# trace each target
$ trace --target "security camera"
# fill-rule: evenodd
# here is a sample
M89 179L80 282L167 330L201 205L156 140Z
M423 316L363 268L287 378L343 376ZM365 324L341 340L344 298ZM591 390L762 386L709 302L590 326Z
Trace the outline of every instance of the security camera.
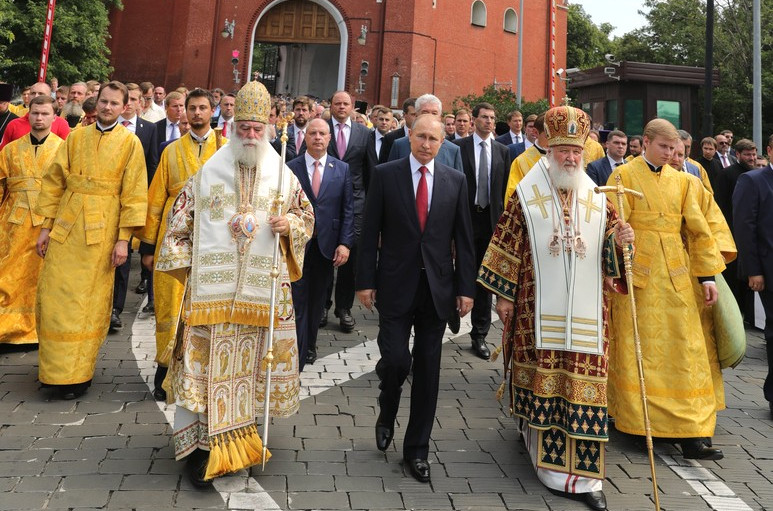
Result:
M562 76L565 72L564 68L559 68L556 72L556 73L558 76Z
M621 65L620 64L615 57L615 55L610 53L606 53L605 56L606 61L611 64L617 66Z
M574 68L569 68L564 71L569 75L580 72L580 69L576 67L572 67Z
M615 74L616 70L616 68L612 67L605 67L604 70L604 74L609 75L611 75Z

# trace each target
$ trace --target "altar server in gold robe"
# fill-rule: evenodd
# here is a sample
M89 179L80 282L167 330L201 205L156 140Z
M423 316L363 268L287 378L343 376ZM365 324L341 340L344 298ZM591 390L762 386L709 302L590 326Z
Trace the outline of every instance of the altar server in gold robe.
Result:
M13 344L36 344L38 340L35 323L35 296L42 260L35 254L35 244L38 238L43 218L35 213L43 172L51 162L63 140L50 131L54 117L54 100L49 96L39 96L31 100L29 115L31 132L8 144L0 153L0 235L0 343Z
M192 130L170 143L163 152L148 191L148 209L144 227L136 234L141 242L142 265L151 270L166 231L166 220L170 209L180 191L186 183L219 148L222 139L209 127L214 105L214 99L209 91L197 88L191 91L185 99L186 114ZM155 387L153 394L156 400L165 401L167 396L161 385L167 373L170 353L169 346L175 331L184 289L183 283L163 272L154 272L152 280L152 295L155 301L156 331L156 358L157 368L154 380Z
M186 471L193 485L206 486L215 477L261 463L263 445L255 422L266 406L264 356L267 351L270 320L275 324L273 344L274 367L271 377L269 414L280 418L297 412L299 402L298 354L290 282L300 279L305 247L314 229L313 208L290 169L285 166L268 141L266 127L271 107L269 93L260 82L248 82L236 96L234 136L184 185L169 213L167 229L156 259L156 270L189 282L180 334L175 342L165 386L169 403L176 404L173 436L176 459L187 458ZM275 308L270 311L274 235L279 233L282 256ZM278 215L273 210L280 168L284 168L282 186L283 198Z
M643 192L644 200L627 196L624 205L627 219L636 232L637 242L633 263L634 284L652 436L679 439L684 457L691 459L721 459L721 450L712 448L708 439L714 434L717 404L706 340L701 326L700 307L693 289L693 279L698 279L702 286L700 297L706 307L715 304L719 293L713 278L725 268L720 248L702 209L701 199L704 189L700 182L668 165L680 137L673 125L664 119L654 119L644 127L644 154L615 170L607 182L614 185L619 174L625 187ZM610 344L609 381L609 410L619 431L643 436L645 432L633 344L633 330L629 296L616 294L612 298L613 339Z
M513 194L517 186L524 177L531 169L546 153L548 142L545 132L544 125L544 121L545 113L539 115L532 124L538 135L536 141L515 159L511 165L505 193L505 206Z
M99 349L108 332L115 270L128 257L128 242L134 228L144 224L147 206L147 180L143 148L138 138L116 121L128 99L128 92L123 83L112 81L100 89L97 102L97 123L73 132L62 145L44 175L36 213L45 218L37 244L38 255L45 258L38 285L36 308L39 343L39 379L44 385L57 387L61 398L73 399L83 394L91 383Z

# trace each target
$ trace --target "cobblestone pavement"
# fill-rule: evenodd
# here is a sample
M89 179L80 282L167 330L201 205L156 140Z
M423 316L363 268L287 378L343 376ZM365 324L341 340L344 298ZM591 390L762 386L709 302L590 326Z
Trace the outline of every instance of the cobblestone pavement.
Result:
M494 396L501 379L501 362L483 362L471 353L464 320L460 336L448 336L443 351L440 395L431 448L432 484L420 484L402 472L400 452L409 399L404 396L394 444L386 454L375 449L373 431L377 410L376 344L377 322L375 315L358 308L356 332L342 335L332 314L329 326L321 331L319 342L320 359L303 374L304 395L300 412L292 418L273 421L269 444L273 457L263 473L259 467L217 480L213 490L195 490L181 473L182 464L174 461L170 438L173 407L154 402L148 391L152 385L154 345L152 318L136 318L142 299L130 291L121 332L109 336L102 348L92 388L76 401L54 401L37 383L37 350L0 348L0 510L91 509L160 511L186 509L361 509L568 510L585 509L582 504L551 495L537 480L517 434L514 420L503 412ZM749 331L747 357L738 368L724 373L728 408L720 413L714 443L725 451L725 459L715 462L685 462L672 444L660 442L656 445L657 476L663 510L748 510L773 509L773 426L761 389L766 369L764 343L760 331ZM636 440L613 431L607 450L607 480L603 486L612 510L652 510L649 461ZM496 322L488 340L498 340L501 326Z

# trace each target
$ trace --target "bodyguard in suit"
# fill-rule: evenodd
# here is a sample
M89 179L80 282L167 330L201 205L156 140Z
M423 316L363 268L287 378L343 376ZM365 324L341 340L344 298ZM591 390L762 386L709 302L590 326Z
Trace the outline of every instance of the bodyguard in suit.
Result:
M388 153L385 152L385 137L389 134L394 117L391 109L381 106L373 109L375 110L372 114L376 121L373 129L370 131L368 148L371 153L371 160L379 163L383 163L387 161Z
M119 116L118 121L120 123L139 138L143 148L145 158L148 182L152 181L153 174L158 162L158 150L154 143L155 129L155 124L145 120L138 115L141 110L142 94L141 88L136 83L127 83L128 99L123 113ZM131 258L127 258L123 265L116 267L114 278L113 309L111 315L111 327L113 330L123 327L119 317L125 305L131 262ZM148 290L152 273L142 267L140 283L137 289L139 293L144 293ZM145 313L153 311L151 294L149 302L143 309Z
M507 121L509 127L509 131L494 139L498 142L506 146L510 146L512 144L520 144L525 142L525 136L522 131L523 123L523 116L520 111L514 110L508 114Z
M361 232L368 179L376 162L371 159L371 154L368 150L368 139L370 131L367 127L351 121L351 114L353 106L351 97L346 91L338 91L333 96L331 102L331 118L328 122L331 134L331 139L327 150L328 154L348 164L353 192L354 224L355 244ZM347 334L354 329L355 321L351 313L355 290L356 247L352 246L349 256L349 260L338 268L335 290L335 314L339 319L340 329ZM327 317L326 309L322 316Z
M496 225L504 208L505 191L511 163L508 148L494 140L493 133L496 117L494 107L486 102L475 105L472 114L475 130L474 135L453 141L461 148L462 160L467 181L468 197L468 204L471 214L475 252L476 267L480 266ZM470 333L473 351L481 358L488 359L491 353L485 342L491 323L491 293L481 286L477 286L471 319L472 329Z
M409 372L413 368L410 415L403 442L403 458L408 471L420 482L430 481L430 468L428 462L429 442L436 411L443 334L447 321L455 306L462 317L471 309L476 269L465 178L461 173L434 160L444 138L443 125L438 117L424 114L415 121L411 134L411 153L408 157L378 166L373 175L368 197L357 271L357 295L363 305L370 310L375 305L379 313L378 343L381 357L375 368L380 380L379 413L375 428L377 448L385 452L394 436L394 424L399 405L402 386ZM412 327L415 333L412 353L408 347ZM455 265L452 254L452 244L457 252Z
M384 155L383 160L378 160L378 163L384 163L389 160L391 148L395 141L409 135L410 128L413 124L416 117L416 110L415 106L416 98L411 97L404 100L402 107L403 113L403 126L391 131L385 135L382 144L381 154Z
M314 208L315 226L313 236L306 246L302 279L292 283L292 292L295 311L299 359L299 367L302 372L306 363L313 364L317 357L316 342L320 319L327 295L328 285L333 275L333 268L346 263L354 240L353 190L347 164L327 154L327 148L331 137L328 123L321 119L312 119L305 127L304 153L288 163L289 168L293 171Z
M462 171L462 163L459 148L449 141L444 140L435 159L440 163ZM417 115L424 115L426 114L435 115L440 121L442 112L442 104L438 97L431 94L425 94L416 99L415 106ZM411 150L410 140L405 137L397 140L393 144L388 157L388 161L392 161L406 157L410 154Z
M741 174L738 178L732 198L733 208L734 238L738 249L738 258L739 276L746 281L750 291L758 293L763 305L765 316L764 334L766 342L768 373L763 386L765 399L769 402L770 417L773 421L773 375L770 371L773 367L773 165L769 164L767 166ZM768 138L766 148L768 161L773 161L773 135Z
M513 161L521 154L526 150L525 142L521 142L519 143L515 143L507 145L511 161Z
M625 163L624 159L627 148L627 135L623 132L619 130L613 130L607 135L606 148L607 152L605 156L587 164L586 171L590 178L599 186L605 186L609 177L616 167Z
M182 94L176 91L171 91L166 97L165 103L166 107L166 118L155 123L155 134L153 142L157 149L159 156L161 153L161 146L164 142L177 139L181 136L179 126L180 119L185 110L185 99Z
M305 131L310 118L311 104L311 100L305 96L300 96L295 98L292 105L294 114L293 123L288 126L287 161L303 154L306 150Z

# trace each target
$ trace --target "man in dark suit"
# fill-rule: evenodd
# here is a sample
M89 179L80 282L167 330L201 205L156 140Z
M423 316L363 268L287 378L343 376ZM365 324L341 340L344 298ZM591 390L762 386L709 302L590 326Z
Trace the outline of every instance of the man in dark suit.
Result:
M624 159L627 148L627 135L623 132L619 130L614 130L609 132L605 145L607 155L587 164L586 171L590 178L599 186L605 186L609 177L615 168L625 163Z
M712 137L706 137L701 140L701 147L702 155L695 160L705 169L713 189L716 185L717 176L722 172L723 168L721 162L715 157L717 150L717 141Z
M507 145L511 161L513 161L521 154L526 150L525 142L521 142L519 143L515 143Z
M138 114L142 108L142 92L138 84L132 83L127 83L128 99L123 112L118 119L120 123L139 138L143 148L145 159L148 183L152 181L153 174L158 162L158 150L153 141L155 133L155 124L141 118ZM123 327L119 317L125 305L131 262L130 256L124 263L115 269L114 281L113 306L111 316L110 328L114 330ZM152 288L150 284L152 273L143 267L141 271L141 279L136 291L141 294ZM148 304L142 309L143 313L153 313L153 299L151 293Z
M403 457L410 474L422 483L430 481L430 468L427 461L430 437L435 416L439 379L442 338L446 323L455 306L462 317L470 310L475 289L475 264L465 178L458 171L433 161L443 140L443 125L437 116L423 115L415 122L410 136L412 150L410 156L378 166L374 172L368 198L358 263L357 280L358 298L368 310L376 304L379 314L378 343L381 357L375 368L380 380L379 413L375 428L377 448L385 452L394 436L394 422L398 410L402 386L412 366L413 372L410 416L404 437ZM415 333L412 353L408 347L411 328ZM456 259L454 264L451 245L455 245Z
M435 158L438 162L456 169L461 172L463 170L459 148L449 141L445 139L438 153ZM415 106L417 115L424 115L426 114L435 115L440 121L442 112L442 104L438 97L431 94L425 94L416 99ZM411 153L410 139L404 137L395 141L391 149L388 158L388 162L406 157Z
M732 140L728 139L724 134L720 134L715 137L717 144L717 150L714 157L719 161L723 168L726 168L738 163L737 154L738 150L736 148L736 154L732 155L731 149Z
M182 94L176 91L173 91L166 95L165 106L166 104L166 118L155 123L155 134L153 142L157 148L159 156L161 153L161 145L167 141L176 139L180 137L179 123L181 116L185 110L185 99Z
M310 118L311 104L311 100L305 96L299 96L293 100L293 123L288 126L288 137L286 159L289 161L298 156L303 155L306 150L305 133L305 129Z
M770 371L773 367L773 210L770 206L773 201L773 165L769 164L767 166L739 175L732 199L733 211L734 235L738 250L738 260L739 274L746 282L751 291L758 293L764 309L765 317L764 335L766 342L768 373L763 386L765 399L769 401L770 418L773 419L773 375ZM766 151L769 161L773 161L773 135L768 138Z
M503 211L506 185L508 181L511 163L508 148L494 140L493 133L496 117L494 108L491 104L483 102L476 105L471 112L475 128L474 135L453 141L461 149L464 172L467 179L468 207L471 212L476 263L476 267L480 266L496 225ZM487 359L491 356L485 340L491 324L491 293L481 286L477 286L471 317L472 329L470 333L473 351L481 358Z
M405 100L402 105L403 113L403 126L386 134L382 142L382 146L380 154L383 155L383 159L378 160L378 163L384 163L389 160L391 148L395 141L409 135L410 128L415 120L416 114L415 103L417 98L411 97Z
M348 164L353 190L354 224L355 245L361 231L369 177L376 162L371 159L371 154L368 149L369 128L351 121L351 114L353 106L351 97L346 91L338 91L333 96L331 102L331 118L328 122L331 134L331 139L327 150L328 154ZM354 330L355 321L351 313L355 290L356 246L352 245L348 262L338 267L335 288L335 314L339 319L339 327L345 334ZM328 299L327 306L323 312L323 323L326 323L327 311L332 301Z
M494 139L498 142L506 146L523 143L525 139L525 135L522 131L523 123L523 116L520 111L514 110L508 114L507 123L509 127L509 131Z
M468 134L471 122L471 116L469 111L464 108L459 108L455 114L455 133L446 137L447 141L453 141L468 136Z
M333 268L346 263L354 240L353 192L348 165L327 154L327 148L331 138L328 123L321 119L312 119L305 127L304 153L287 164L297 177L314 210L315 222L314 234L306 247L302 278L291 285L295 312L299 359L299 368L302 372L306 363L313 364L317 357L316 342L320 319L327 295L328 285L333 275Z
M388 153L384 152L385 144L385 139L390 131L394 117L391 109L383 106L374 107L375 112L372 113L372 117L376 119L374 127L370 132L368 148L371 153L371 160L380 163L387 161Z

